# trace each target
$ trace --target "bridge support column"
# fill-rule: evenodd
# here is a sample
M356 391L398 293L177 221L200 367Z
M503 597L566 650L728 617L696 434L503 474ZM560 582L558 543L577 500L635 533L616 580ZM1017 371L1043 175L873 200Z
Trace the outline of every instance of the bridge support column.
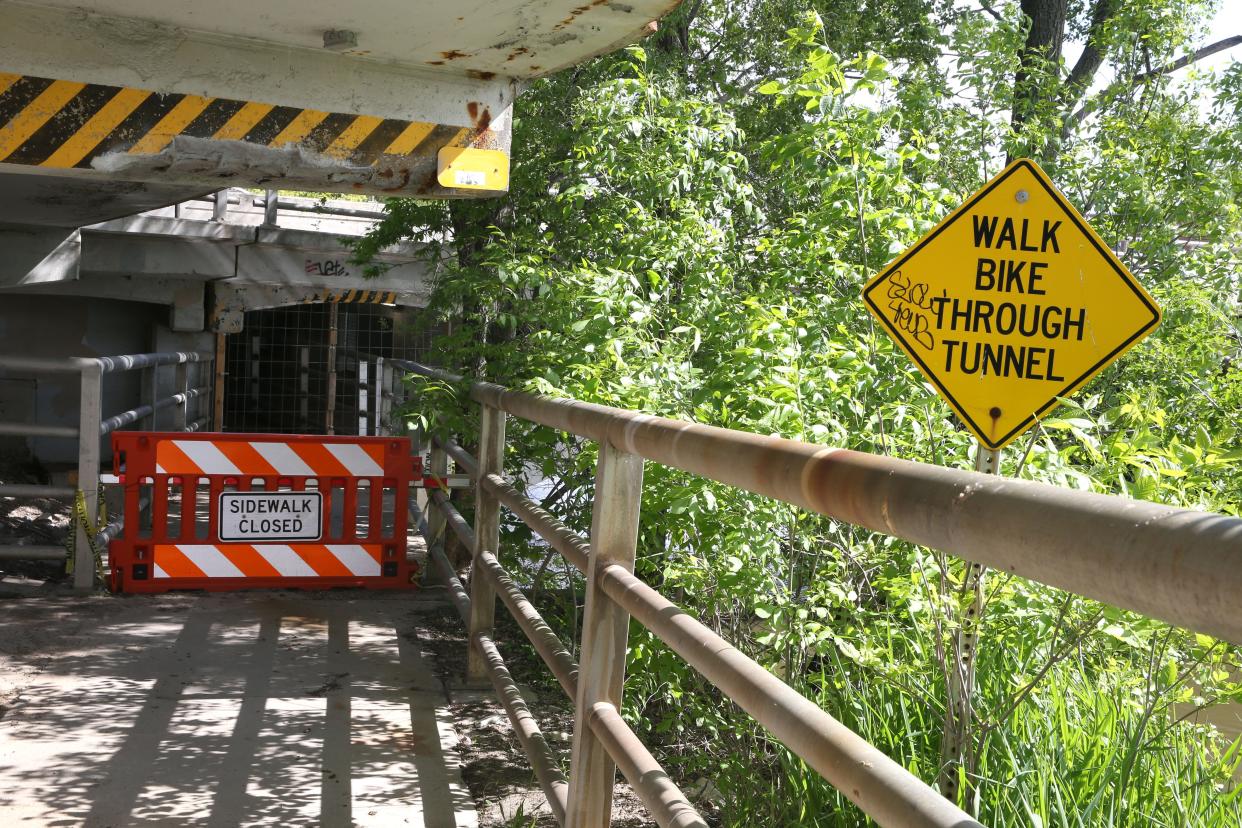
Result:
M100 418L101 412L102 370L97 361L87 360L81 367L79 430L78 486L84 497L85 513L88 524L95 521L98 505L99 471L101 452ZM81 592L89 592L94 585L96 566L91 546L95 539L89 536L82 522L78 521L74 529L76 534L73 567L73 588Z
M600 442L595 487L584 619L581 637L580 661L566 828L606 828L610 824L616 766L602 742L591 728L592 711L597 703L603 702L621 710L630 615L603 591L597 574L613 563L633 572L642 492L643 458L618 451L608 442Z

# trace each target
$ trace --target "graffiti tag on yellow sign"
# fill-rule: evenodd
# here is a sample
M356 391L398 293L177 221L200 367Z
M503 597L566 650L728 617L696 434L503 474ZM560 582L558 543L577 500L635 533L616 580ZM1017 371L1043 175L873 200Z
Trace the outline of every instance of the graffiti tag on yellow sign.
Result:
M1058 398L1069 396L1159 325L1161 309L1033 160L1016 160L868 283L862 293L868 308L985 446L995 450L1015 439L1055 406Z

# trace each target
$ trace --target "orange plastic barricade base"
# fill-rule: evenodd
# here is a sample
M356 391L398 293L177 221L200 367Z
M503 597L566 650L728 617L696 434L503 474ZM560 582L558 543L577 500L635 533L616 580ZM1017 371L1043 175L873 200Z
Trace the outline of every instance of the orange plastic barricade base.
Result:
M112 434L113 457L124 492L124 527L109 546L109 584L115 592L146 593L183 589L219 591L261 588L319 589L337 587L415 589L420 570L407 554L407 501L411 482L422 477L421 460L412 456L409 438L243 434L123 432Z

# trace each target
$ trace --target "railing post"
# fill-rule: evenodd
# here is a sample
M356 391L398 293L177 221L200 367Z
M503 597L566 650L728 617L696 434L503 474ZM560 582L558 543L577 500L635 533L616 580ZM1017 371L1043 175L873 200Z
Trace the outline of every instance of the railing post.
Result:
M447 525L447 518L441 509L435 508L429 494L425 503L419 506L425 506L424 511L426 516L428 536L431 540L428 550L428 561L435 561L434 553L438 549L443 550ZM430 445L428 469L431 476L441 480L446 478L448 471L448 458L447 454L438 441L433 440Z
M391 434L388 424L387 402L386 398L391 372L391 366L387 364L383 357L376 357L375 372L373 395L374 425L374 434Z
M100 364L94 360L83 360L81 368L79 433L78 487L84 495L87 522L93 522L97 513L101 438L100 431L102 371ZM89 538L83 524L79 521L76 527L73 585L75 590L88 591L94 586L95 564L91 547L94 538Z
M470 580L472 606L468 635L467 683L481 683L489 681L485 657L473 647L474 636L480 632L490 632L494 625L496 597L494 589L488 578L480 571L479 556L481 551L486 550L499 557L499 500L483 486L481 481L489 474L501 474L505 441L506 414L499 409L485 405L482 412L477 476L475 480L475 530L476 546L472 553L472 570Z
M600 446L596 473L584 618L582 632L566 828L607 828L610 824L616 768L604 745L590 728L593 705L604 701L620 711L628 642L629 614L603 592L596 573L612 563L633 571L642 491L643 458L622 452L603 441Z
M174 393L179 393L183 395L182 401L174 407L172 430L177 431L185 431L189 421L189 407L190 403L188 396L190 389L189 375L189 361L176 362L174 373Z
M309 377L310 371L310 350L308 346L300 346L299 351L299 372L298 376L299 392L299 415L302 428L310 428L309 415L310 381Z
M337 374L337 360L339 305L334 302L328 305L329 319L328 342L326 360L326 368L328 372L325 395L326 401L324 416L324 433L328 435L335 435L335 417Z
M370 421L370 415L368 402L370 385L371 385L369 364L366 358L358 360L357 367L358 435L367 435L371 433L369 429Z
M211 430L217 432L223 432L223 423L225 396L226 347L226 333L217 333L215 337L215 355L212 363L213 369Z
M265 191L263 227L278 227L278 211L279 207L277 190L269 189Z
M140 370L141 394L141 404L152 406L150 414L142 418L142 429L149 431L158 431L158 412L154 406L159 399L158 388L158 365L152 365Z
M214 195L212 221L220 222L224 222L227 214L229 189L218 190Z

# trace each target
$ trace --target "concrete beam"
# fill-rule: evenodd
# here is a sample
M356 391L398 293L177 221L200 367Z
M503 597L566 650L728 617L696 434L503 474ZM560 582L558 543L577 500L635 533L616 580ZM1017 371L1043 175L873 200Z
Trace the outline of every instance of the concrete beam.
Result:
M170 237L185 239L248 243L254 241L254 228L231 223L142 215L135 215L90 225L82 229L92 234L114 234L132 238L136 236L151 237Z
M261 41L267 31L256 24L244 37L209 33L131 17L91 13L80 8L59 8L0 2L0 71L51 78L237 100L260 100L274 105L467 127L474 126L466 104L471 101L494 114L507 113L516 93L512 80L496 75L489 79L449 74L431 68L368 60L319 48L298 47ZM158 4L151 4L143 16L162 17ZM316 31L312 21L298 20L297 29ZM279 15L268 16L264 26L280 25ZM247 3L254 10L263 4Z
M81 252L80 232L56 228L10 228L0 230L0 288L70 281L78 279Z
M337 192L357 192L437 198L492 195L507 190L515 81L487 73L447 74L413 66L258 40L282 15L261 16L243 37L178 28L159 22L170 3L126 8L146 20L0 1L0 136L0 161L66 177L210 188L242 184Z
M72 229L142 212L196 197L213 188L188 188L174 184L155 182L146 183L66 178L42 167L18 164L0 163L0 225L51 226ZM9 109L0 102L0 111Z
M233 244L187 238L154 236L133 238L111 234L97 234L87 231L83 243L81 270L85 273L98 274L117 274L129 276L156 275L167 275L179 278L211 279L230 278L235 275L236 249Z
M280 231L279 236L292 243L282 245L258 243L238 248L236 274L238 281L306 286L335 291L347 290L392 291L429 298L431 288L427 265L423 262L386 254L377 255L377 264L386 269L380 276L367 278L362 267L350 262L350 251L342 249L338 240L334 246L320 234Z
M110 299L161 305L173 306L179 301L188 301L190 296L197 295L200 306L203 300L204 283L180 278L157 276L133 276L113 274L87 274L74 281L65 283L34 283L5 289L5 294L87 297L99 299Z
M23 228L0 231L0 286L19 293L117 299L169 306L169 325L175 331L198 332L209 323L213 331L240 332L245 311L307 302L378 303L425 307L431 294L430 265L417 258L418 246L404 243L378 254L376 261L385 271L371 279L352 261L339 236L330 233L228 225L220 223L140 216L108 222L78 231ZM215 283L210 304L205 300L205 282Z
M395 290L382 290L373 286L367 290L345 289L324 289L302 284L265 284L228 281L212 283L211 309L206 323L211 330L218 333L240 333L244 328L244 316L247 311L315 302L352 303L381 303L412 307L426 307L427 299L426 294Z

